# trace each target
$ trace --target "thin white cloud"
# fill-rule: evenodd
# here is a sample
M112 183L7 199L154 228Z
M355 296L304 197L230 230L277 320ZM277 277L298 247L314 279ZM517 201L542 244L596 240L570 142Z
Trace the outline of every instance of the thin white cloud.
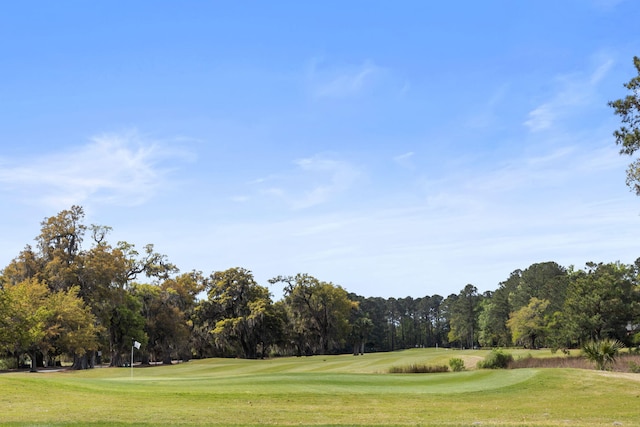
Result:
M318 60L313 60L308 73L308 79L310 83L312 95L317 98L343 98L356 95L364 91L375 84L376 79L384 73L384 69L376 65L370 61L366 61L362 64L337 67L329 66Z
M134 131L122 134L106 134L93 137L88 144L69 148L61 152L45 153L31 159L6 161L0 167L0 185L5 191L54 208L63 208L73 204L82 204L93 202L128 206L140 204L153 197L166 183L165 179L170 170L165 160L186 159L187 152L170 148L165 145L145 139Z
M249 201L250 199L250 197L243 195L235 195L237 196L233 196L229 199L233 202L238 203L244 203Z
M316 156L309 158L301 159L295 162L299 168L308 175L320 176L320 181L311 187L305 190L297 197L292 202L292 206L296 209L302 209L317 205L328 201L333 196L346 191L352 186L357 179L360 173L355 167L345 161L329 159Z
M531 111L528 115L529 118L523 123L533 132L538 132L550 128L553 123L556 116L556 112L553 105L549 103L540 106Z
M627 1L628 0L591 0L594 7L600 10L607 11L609 11L615 8L619 5Z
M394 157L393 156L393 161L400 166L407 169L412 169L415 167L412 161L413 156L414 157L415 153L413 152L406 152L408 153L401 154Z
M496 110L504 103L507 98L510 86L507 82L494 89L493 92L484 103L473 109L473 113L469 117L465 119L465 125L470 128L475 129L486 129L491 128L495 129L500 123L501 119Z
M350 190L361 175L360 170L349 162L318 155L311 157L299 159L293 162L294 168L276 175L270 175L268 179L255 180L251 184L258 184L267 183L272 184L267 188L262 189L263 194L275 197L286 202L289 207L295 210L304 209L329 202L338 196Z
M551 129L559 121L581 107L588 105L593 98L595 92L595 88L609 72L613 63L611 59L601 57L596 59L600 62L589 75L573 74L575 75L562 76L557 79L560 87L557 91L548 101L544 102L529 112L528 119L524 121L524 125L533 133Z

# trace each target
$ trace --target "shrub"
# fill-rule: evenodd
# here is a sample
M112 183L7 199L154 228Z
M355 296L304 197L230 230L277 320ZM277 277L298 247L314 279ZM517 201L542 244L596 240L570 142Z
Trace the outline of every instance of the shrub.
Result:
M14 358L10 358L8 359L0 359L0 371L8 370L17 368L17 364Z
M494 349L484 360L478 363L478 367L484 369L506 369L513 360L513 356L509 353L506 353L499 349Z
M629 368L630 372L635 373L640 373L640 364L637 363L633 361L630 361L629 364Z
M445 365L436 365L436 366L416 364L410 364L412 365L397 367L391 367L388 372L394 374L401 373L439 373L448 372L449 368Z
M465 365L463 360L459 358L451 358L449 361L449 366L453 372L457 372L466 370L465 369Z
M621 348L624 348L624 344L618 340L612 339L604 339L602 340L591 340L584 344L582 348L583 355L592 362L594 362L598 370L607 370L615 361Z

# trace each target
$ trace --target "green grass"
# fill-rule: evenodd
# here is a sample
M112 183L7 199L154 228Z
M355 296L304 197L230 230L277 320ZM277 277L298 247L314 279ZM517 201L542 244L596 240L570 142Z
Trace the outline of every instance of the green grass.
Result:
M591 426L612 425L617 422L627 426L637 425L640 412L640 375L605 373L587 370L565 369L476 370L434 374L386 374L391 366L416 364L445 365L451 357L463 358L468 369L488 351L452 351L440 349L417 349L398 352L361 355L322 356L265 360L211 359L170 366L135 368L133 378L127 368L102 368L77 372L0 374L0 425L177 425L211 425L230 426L271 425L362 426L378 425L401 426L494 426ZM536 352L533 356L547 356Z

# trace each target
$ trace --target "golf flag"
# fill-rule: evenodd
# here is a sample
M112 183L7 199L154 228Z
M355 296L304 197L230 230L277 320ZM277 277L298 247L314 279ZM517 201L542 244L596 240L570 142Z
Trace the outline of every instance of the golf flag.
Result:
M136 342L135 340L133 345L136 349L140 349L141 343L137 341Z

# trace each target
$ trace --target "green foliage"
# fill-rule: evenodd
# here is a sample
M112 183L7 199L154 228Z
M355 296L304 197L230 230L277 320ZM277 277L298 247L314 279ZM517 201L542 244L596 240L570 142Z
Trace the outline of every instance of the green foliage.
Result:
M512 337L514 343L520 343L529 346L529 348L536 348L536 340L543 335L545 327L544 313L546 309L550 304L548 300L541 300L533 296L527 305L512 313L507 321L507 325L511 331Z
M0 371L4 371L9 369L13 369L17 368L17 362L15 358L0 358Z
M138 299L131 293L122 291L120 304L117 305L112 309L108 331L111 350L111 366L121 366L124 362L129 361L128 356L133 340L141 342L143 346L146 346L148 339L144 330L145 324L145 320L141 313L142 305Z
M305 354L327 354L344 345L350 332L349 319L353 310L357 310L358 304L348 298L348 294L342 287L326 282L321 281L312 276L305 274L298 274L294 277L278 277L269 281L273 283L282 282L286 283L284 300L293 341L298 355Z
M251 272L242 268L232 268L225 271L216 272L210 276L210 288L208 292L208 302L214 326L211 331L217 346L230 351L237 356L247 358L256 358L258 354L258 345L265 340L262 334L265 318L272 304L268 289L256 283Z
M458 295L450 299L450 329L448 336L450 342L457 342L462 347L473 348L477 339L476 335L478 331L478 316L480 309L480 303L482 299L475 286L468 284Z
M26 353L33 360L32 369L36 370L35 359L36 353L57 355L63 353L83 355L88 351L97 349L98 345L97 336L103 329L96 325L96 320L90 310L78 296L78 287L73 287L66 290L52 291L43 283L32 277L14 285L8 285L0 291L0 349L20 355Z
M144 348L155 356L154 360L160 360L166 364L171 364L174 357L180 357L179 352L187 345L189 338L189 330L185 314L180 308L186 304L178 293L172 287L149 285L134 285L132 291L138 298L142 306L142 312L145 319L145 331L149 340L149 345Z
M236 356L251 358L272 354L280 356L340 353L432 347L472 347L478 343L487 347L506 347L515 342L531 347L545 346L566 350L590 338L617 337L630 346L634 340L625 327L640 323L639 261L635 265L589 263L584 271L568 270L553 262L534 264L524 270L516 270L494 291L481 294L472 284L446 298L439 296L394 298L364 297L349 293L341 287L306 274L274 278L270 283L284 283L284 299L273 303L268 289L256 283L248 270L237 268L204 276L199 272L177 275L177 269L148 244L139 253L133 245L123 241L111 246L106 239L110 227L82 225L84 213L81 207L75 206L43 221L33 249L29 245L0 272L0 349L19 357L28 352L30 356L56 358L67 354L69 360L85 359L78 366L89 367L97 349L114 365L128 360L132 338L144 344L138 355L146 359L169 361L179 355L199 357ZM142 274L152 280L150 284L133 282ZM207 300L197 299L207 290ZM15 328L19 324L33 326Z
M624 348L624 344L618 340L612 339L604 339L600 340L591 340L585 343L582 348L582 352L585 357L596 365L597 370L608 370L615 361L619 354L620 349Z
M513 312L529 304L533 297L543 300L549 301L548 311L551 312L562 309L562 306L568 284L568 275L566 269L554 262L546 262L542 263L535 263L522 271L516 270L505 284L509 291L509 297Z
M449 360L449 366L453 372L465 371L465 366L464 361L460 358L452 358L450 359Z
M443 373L449 371L449 367L445 365L437 365L415 364L411 364L406 366L394 366L390 368L388 372L392 374L418 373Z
M513 356L509 353L504 352L500 349L494 349L484 360L478 363L478 368L485 369L506 369L513 360Z
M49 342L51 347L55 348L58 352L82 356L88 352L98 350L98 335L105 331L103 327L97 324L96 319L91 310L78 295L79 289L75 286L66 291L60 291L50 294L48 304L50 305L51 315L48 324Z
M598 340L609 337L624 339L627 335L626 326L632 322L637 315L638 300L637 281L637 272L634 267L618 263L595 263L589 262L585 271L580 270L572 274L564 307L565 329L575 343L590 339Z
M492 294L490 298L486 298L482 301L478 324L480 331L478 340L480 345L484 347L507 346L512 343L511 333L505 322L508 321L511 308L509 300L509 292L506 287L502 286Z
M638 75L625 84L624 87L629 90L629 94L623 98L608 103L609 106L613 108L616 115L620 116L622 124L620 128L614 132L615 141L617 145L621 146L620 154L632 156L640 147L640 58L634 56L633 63ZM637 195L640 195L640 160L635 160L629 166L627 170L627 185L633 189Z

